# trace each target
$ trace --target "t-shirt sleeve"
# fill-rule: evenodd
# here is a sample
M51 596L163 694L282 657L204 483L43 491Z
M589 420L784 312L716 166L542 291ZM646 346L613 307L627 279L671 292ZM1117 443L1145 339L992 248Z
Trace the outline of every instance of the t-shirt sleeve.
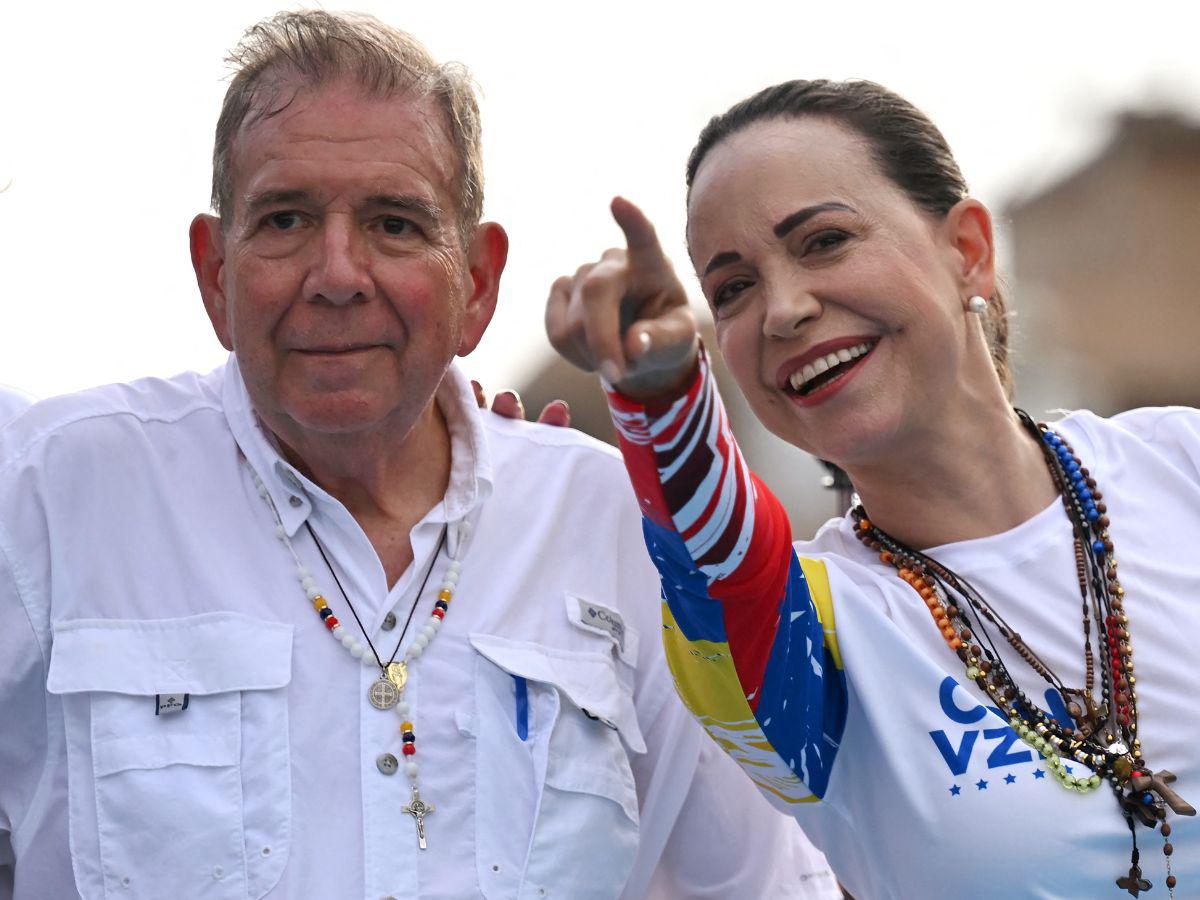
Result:
M1190 480L1200 484L1200 409L1177 407L1139 408L1114 416L1111 421L1140 437L1176 468L1183 472Z
M694 380L675 402L652 409L610 390L609 403L625 462L641 507L645 541L662 581L664 648L680 695L714 740L733 757L776 805L785 808L823 798L845 725L847 705L846 685L836 638L828 574L822 561L797 557L791 543L790 526L782 505L749 469L735 441L706 359L702 352Z

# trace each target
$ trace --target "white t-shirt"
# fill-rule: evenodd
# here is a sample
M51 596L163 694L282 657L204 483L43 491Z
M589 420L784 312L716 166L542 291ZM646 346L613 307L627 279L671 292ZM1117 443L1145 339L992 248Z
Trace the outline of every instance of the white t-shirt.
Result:
M452 473L445 498L411 532L415 561L390 591L374 548L344 506L280 457L257 423L233 358L214 373L117 385L46 401L0 433L0 857L0 882L15 857L16 898L250 898L682 897L838 897L832 873L790 819L777 814L699 730L672 690L659 639L657 577L642 551L638 516L615 453L576 432L504 420L478 410L466 379L452 369L437 397L451 429ZM323 542L375 646L390 654L407 616L444 524L471 521L460 580L442 630L411 672L406 694L415 717L422 798L437 809L427 818L428 850L418 850L405 776L379 766L385 753L403 760L397 716L366 702L379 669L359 664L328 633L301 589L245 461L260 474L301 557L346 627L355 623L302 525L309 523ZM424 622L449 562L445 552L437 560L413 622ZM156 716L155 694L188 693L188 709Z
M967 677L915 593L855 538L849 518L829 521L812 541L796 543L797 554L826 560L836 613L836 632L850 689L845 734L823 803L798 806L797 816L857 898L1097 898L1121 896L1114 880L1129 870L1130 832L1107 784L1086 796L1063 789L998 714L986 710L989 700ZM1148 764L1177 774L1176 791L1195 806L1200 803L1200 418L1196 409L1141 409L1107 420L1082 411L1054 424L1094 475L1107 503L1134 651L1140 738ZM1085 684L1081 603L1073 562L1072 529L1058 500L1035 517L1003 534L927 550L928 555L968 579L1069 687ZM1200 897L1200 829L1196 820L1170 814L1178 897ZM1162 837L1139 824L1140 867L1160 898L1166 896ZM1017 658L1010 670L1028 695L1045 708L1048 685Z
M926 898L1099 898L1116 896L1130 865L1130 832L1108 785L1085 795L1061 787L965 672L916 591L854 537L850 518L831 520L813 540L788 544L784 512L744 465L704 359L695 380L674 404L652 410L610 391L610 407L644 517L644 531L664 587L664 642L679 691L709 732L777 806L796 816L859 900ZM1135 411L1109 420L1080 412L1055 425L1094 475L1107 505L1131 631L1141 743L1148 767L1176 773L1178 794L1200 806L1200 522L1200 410L1176 408ZM1010 532L926 551L967 580L1070 688L1085 685L1084 640L1071 525L1059 500ZM1200 828L1195 818L1169 814L1179 897L1200 897ZM999 651L1027 695L1055 714L1063 702L1005 643ZM1162 836L1139 824L1142 874L1166 894ZM1075 776L1087 771L1065 758Z

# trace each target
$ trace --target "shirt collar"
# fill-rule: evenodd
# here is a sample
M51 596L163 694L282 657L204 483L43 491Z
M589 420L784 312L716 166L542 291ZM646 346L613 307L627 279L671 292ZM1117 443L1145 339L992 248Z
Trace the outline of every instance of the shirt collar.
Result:
M225 416L236 443L250 465L259 475L267 489L289 536L294 536L316 506L324 503L341 504L283 457L274 439L255 412L235 356L231 353L226 363L222 399ZM429 512L425 521L454 523L468 518L490 495L493 485L493 469L490 448L483 422L483 411L478 408L473 390L468 380L456 365L450 365L434 397L448 425L451 442L451 468L447 489L442 501Z

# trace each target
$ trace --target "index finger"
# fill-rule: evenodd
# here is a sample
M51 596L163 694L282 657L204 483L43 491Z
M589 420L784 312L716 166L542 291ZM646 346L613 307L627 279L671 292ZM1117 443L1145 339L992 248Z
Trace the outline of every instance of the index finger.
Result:
M666 259L654 226L638 206L622 197L615 197L610 206L613 218L624 233L628 250L628 259L632 271L655 271L666 267Z

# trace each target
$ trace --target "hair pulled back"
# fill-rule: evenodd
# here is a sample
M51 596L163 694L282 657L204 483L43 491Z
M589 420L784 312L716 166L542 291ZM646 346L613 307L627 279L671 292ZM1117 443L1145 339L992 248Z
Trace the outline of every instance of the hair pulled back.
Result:
M918 207L936 216L945 216L952 207L968 195L967 184L942 133L924 113L899 95L873 82L861 80L838 81L822 80L790 80L764 89L732 106L725 112L712 118L701 132L687 163L687 184L689 195L700 165L711 150L723 140L757 122L781 118L820 117L848 129L865 140L880 171ZM998 287L989 299L985 328L993 363L1008 395L1014 389L1008 358L1008 316L1005 299Z

